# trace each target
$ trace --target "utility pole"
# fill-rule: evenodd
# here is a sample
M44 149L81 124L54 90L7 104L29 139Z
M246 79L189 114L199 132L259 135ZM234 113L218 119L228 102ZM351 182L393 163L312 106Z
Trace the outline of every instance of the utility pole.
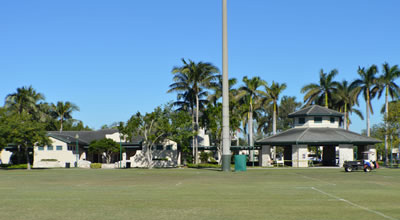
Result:
M222 0L222 59L222 98L223 96L222 105L222 112L223 124L222 130L223 138L222 145L223 143L222 162L222 171L227 172L231 171L230 165L231 161L230 144L231 145L230 135L229 116L229 95L228 72L228 53L227 30L227 0Z

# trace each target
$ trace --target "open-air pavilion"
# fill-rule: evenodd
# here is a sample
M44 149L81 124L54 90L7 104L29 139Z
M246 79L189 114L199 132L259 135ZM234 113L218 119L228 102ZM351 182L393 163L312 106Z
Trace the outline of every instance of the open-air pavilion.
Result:
M381 142L373 138L367 137L354 132L349 131L342 128L343 114L339 112L323 107L316 105L312 105L290 114L289 117L294 119L294 128L288 130L272 136L256 141L256 145L261 146L259 154L259 164L262 166L271 166L271 148L274 146L284 147L284 157L287 162L286 165L290 165L294 167L308 167L308 146L322 147L322 164L328 166L337 166L342 167L344 162L354 160L354 147L357 147L357 155L361 155L364 151L372 152L367 159L376 160L376 150L374 144ZM336 161L338 156L338 164Z

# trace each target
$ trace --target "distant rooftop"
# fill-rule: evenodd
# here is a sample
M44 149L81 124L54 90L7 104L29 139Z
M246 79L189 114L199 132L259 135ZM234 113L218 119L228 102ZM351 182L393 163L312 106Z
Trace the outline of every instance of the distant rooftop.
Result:
M324 107L317 105L311 105L300 110L289 114L288 117L291 118L297 117L312 116L331 116L340 117L344 116L344 114L334 110Z

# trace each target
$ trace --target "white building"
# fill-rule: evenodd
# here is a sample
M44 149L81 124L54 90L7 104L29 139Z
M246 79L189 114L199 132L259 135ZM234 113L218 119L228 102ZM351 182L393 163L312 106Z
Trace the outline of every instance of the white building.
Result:
M323 107L316 105L312 105L290 114L288 116L294 119L294 128L288 130L272 136L256 141L256 145L261 146L259 157L260 166L271 166L271 146L280 146L284 147L284 159L290 161L292 161L287 163L294 167L308 167L308 146L312 146L323 147L323 156L322 161L324 165L331 166L337 166L342 167L344 162L354 160L354 155L353 148L357 145L357 155L362 155L363 152L375 152L374 154L367 154L373 157L368 159L376 160L376 151L374 144L381 142L373 138L368 137L343 129L341 125L343 114L339 112ZM336 159L338 155L338 165Z
M45 146L34 146L33 167L58 167L75 166L77 161L79 167L89 167L91 163L105 163L105 158L103 154L92 153L88 151L89 145L92 141L107 138L111 139L118 143L121 143L123 149L122 158L116 153L112 159L112 165L104 165L110 168L119 167L120 161L122 167L145 167L148 165L142 148L142 138L135 138L129 142L124 140L125 139L120 140L120 133L114 129L109 130L87 131L65 131L61 132L57 131L48 132L48 135L52 144ZM178 156L177 145L174 141L167 140L161 145L156 146L152 151L153 158L153 166L158 167L172 167L180 165Z

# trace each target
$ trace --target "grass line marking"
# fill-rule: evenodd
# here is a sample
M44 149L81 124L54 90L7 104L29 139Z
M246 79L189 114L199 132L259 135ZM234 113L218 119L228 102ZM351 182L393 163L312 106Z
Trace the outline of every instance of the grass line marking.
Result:
M311 187L311 189L320 193L328 196L335 199L349 204L353 206L364 210L375 214L385 218L387 219L394 220L398 220L398 219L388 216L380 212L362 206L354 203L345 199L339 197L328 193L314 187Z

